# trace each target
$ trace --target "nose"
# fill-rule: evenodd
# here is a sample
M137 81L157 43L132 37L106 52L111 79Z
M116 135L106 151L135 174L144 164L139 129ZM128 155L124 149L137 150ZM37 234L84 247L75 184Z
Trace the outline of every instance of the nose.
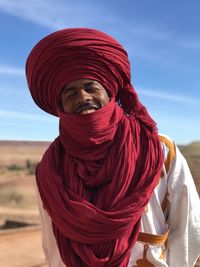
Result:
M77 103L78 105L92 100L92 98L91 94L87 92L84 88L81 88L78 93L76 101L76 105Z

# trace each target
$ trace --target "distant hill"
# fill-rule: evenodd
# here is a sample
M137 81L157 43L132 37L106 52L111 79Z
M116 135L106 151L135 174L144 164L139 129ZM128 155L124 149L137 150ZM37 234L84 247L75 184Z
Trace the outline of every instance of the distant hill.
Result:
M48 147L51 142L31 141L0 141L0 167L7 165L11 166L16 165L23 165L27 164L27 160L34 162L39 162L43 154ZM199 195L200 195L200 141L192 143L188 145L184 145L179 146L180 151L182 152L188 163L194 179Z
M15 164L22 165L24 164L26 160L36 161L40 161L41 158L43 154L47 148L49 146L50 142L35 141L0 141L0 166L5 165Z
M192 143L188 145L184 145L180 146L179 147L182 153L184 153L184 155L193 155L200 156L200 141L195 141L197 142L192 142Z
M194 142L188 145L183 146L179 146L179 148L182 153L186 159L187 161L193 176L199 195L200 197L200 141L196 141L198 142Z

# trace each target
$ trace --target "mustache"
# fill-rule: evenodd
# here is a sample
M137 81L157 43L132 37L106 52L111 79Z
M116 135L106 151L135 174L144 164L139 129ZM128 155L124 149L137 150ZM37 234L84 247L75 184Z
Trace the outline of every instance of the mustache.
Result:
M101 105L96 103L88 102L86 103L84 103L79 106L76 110L75 113L78 114L84 111L85 110L89 109L93 109L97 110L97 109L101 108Z

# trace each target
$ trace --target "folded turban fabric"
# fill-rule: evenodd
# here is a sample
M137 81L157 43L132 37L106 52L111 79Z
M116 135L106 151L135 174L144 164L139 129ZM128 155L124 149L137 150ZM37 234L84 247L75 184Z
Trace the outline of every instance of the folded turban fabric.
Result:
M123 47L112 37L100 31L86 28L74 28L70 29L64 29L51 34L40 41L32 50L27 60L26 70L28 85L33 98L37 105L46 111L57 116L57 105L59 104L61 92L64 86L74 80L82 78L89 78L100 82L106 88L110 95L118 98L123 106L127 113L137 114L140 113L140 115L144 113L144 108L140 103L136 94L130 83L130 65L127 53ZM150 126L156 126L154 124Z
M26 69L28 85L33 98L37 105L45 111L60 118L59 135L45 153L37 168L36 177L38 187L44 207L51 218L54 233L62 260L69 267L126 267L139 232L141 215L145 208L157 183L163 164L163 157L155 123L139 100L137 95L130 81L130 65L126 51L114 38L98 30L83 28L73 28L58 31L49 35L40 41L32 50L27 60ZM112 98L106 106L90 114L65 114L61 107L61 94L64 87L72 81L84 78L95 80L102 84Z

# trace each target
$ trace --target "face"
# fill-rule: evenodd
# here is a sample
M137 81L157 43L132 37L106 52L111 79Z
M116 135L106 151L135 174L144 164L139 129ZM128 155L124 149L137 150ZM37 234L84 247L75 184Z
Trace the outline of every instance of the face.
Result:
M65 113L76 114L85 114L94 112L99 109L106 105L109 101L110 99L104 87L98 82L93 80L87 79L79 79L81 80L76 80L71 82L67 85L65 86L63 90L61 99L62 101L62 106Z

